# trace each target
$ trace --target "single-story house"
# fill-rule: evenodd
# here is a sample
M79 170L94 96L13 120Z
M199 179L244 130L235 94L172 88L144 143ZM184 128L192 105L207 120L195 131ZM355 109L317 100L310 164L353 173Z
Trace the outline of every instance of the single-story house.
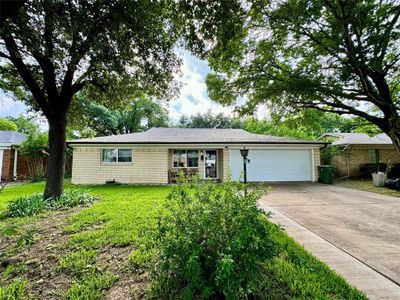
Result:
M26 135L18 132L10 131L0 131L0 181L10 181L16 179L21 176L26 177L28 170L26 162L23 158L19 153L18 148L21 146L22 142L26 140Z
M240 129L214 129L154 128L144 132L109 136L69 141L68 144L73 150L72 183L77 184L102 184L108 181L130 184L166 184L172 181L178 170L182 170L187 173L198 172L202 178L208 178L218 180L224 180L231 175L235 180L240 178L243 168L243 159L240 153L240 149L249 149L248 158L250 162L247 168L247 175L248 181L256 182L261 181L273 182L288 181L316 181L318 177L317 168L320 164L320 149L326 147L327 143L319 141L309 141L255 134L250 133Z
M323 136L333 139L331 147L335 147L336 151L333 151L331 159L331 164L336 167L338 176L343 177L358 177L362 175L360 169L363 165L377 163L378 161L387 164L390 162L392 164L400 163L400 154L396 151L390 138L385 134L380 134L372 136L362 133L328 133Z

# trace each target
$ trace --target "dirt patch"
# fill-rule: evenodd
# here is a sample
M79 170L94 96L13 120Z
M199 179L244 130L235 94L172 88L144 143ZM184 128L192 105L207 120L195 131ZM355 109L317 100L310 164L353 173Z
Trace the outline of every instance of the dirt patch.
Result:
M148 287L150 283L150 277L146 274L137 274L125 273L120 276L118 280L109 291L106 296L106 300L129 299L133 299L138 300L143 298Z
M37 299L62 299L74 280L70 275L59 268L59 260L72 249L63 246L74 233L65 232L68 218L83 208L79 207L64 211L51 212L28 224L23 225L23 230L19 229L19 234L0 237L0 253L6 254L2 261L0 259L0 274L4 274L8 266L12 265L13 271L7 276L0 277L0 285L6 285L17 277L25 277L28 281L28 293ZM108 246L98 250L96 267L102 271L108 271L118 276L118 280L106 294L106 299L141 299L150 281L148 274L138 273L129 267L128 258L134 247L132 246L118 247ZM27 245L17 246L18 240L27 235L32 235ZM101 225L96 223L97 230Z
M79 207L68 210L53 212L45 215L41 218L29 224L24 225L23 234L16 236L9 236L5 239L1 239L2 252L6 253L0 268L0 273L3 273L9 265L13 265L15 270L3 283L5 284L13 279L13 277L22 276L27 278L28 282L28 292L41 299L56 299L62 297L61 291L66 290L70 283L70 278L58 270L58 260L67 251L60 245L69 239L69 235L64 232L67 218L83 208ZM34 234L32 244L17 246L21 237L31 232Z
M128 261L129 255L133 250L134 246L128 246L124 247L106 247L99 253L98 260L98 265L101 270L109 271L118 276L118 280L111 288L106 295L106 299L110 300L129 299L139 299L143 298L145 292L150 282L150 279L147 273L138 272L130 268Z

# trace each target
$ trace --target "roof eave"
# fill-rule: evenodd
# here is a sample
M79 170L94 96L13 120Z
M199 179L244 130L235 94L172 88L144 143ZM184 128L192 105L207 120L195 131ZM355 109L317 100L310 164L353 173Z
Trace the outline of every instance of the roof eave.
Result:
M314 141L306 142L307 141L299 142L277 142L279 141L273 142L248 142L250 141L242 142L115 142L106 142L102 141L96 142L71 141L66 144L70 146L77 145L97 145L95 144L104 145L119 145L117 144L126 145L147 145L145 144L154 145L191 145L189 144L199 145L204 144L208 145L219 144L217 145L223 144L230 145L253 144L264 145L262 144L268 145L272 144L273 145L281 144L288 145L323 145L321 146L332 144L329 142L312 142Z

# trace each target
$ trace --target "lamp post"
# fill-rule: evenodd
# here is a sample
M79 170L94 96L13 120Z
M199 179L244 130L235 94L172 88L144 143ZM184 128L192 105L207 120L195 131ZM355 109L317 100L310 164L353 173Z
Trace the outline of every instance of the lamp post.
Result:
M247 170L246 166L249 161L247 158L249 150L244 147L244 148L240 150L241 155L243 158L243 162L244 178L244 183L247 184Z

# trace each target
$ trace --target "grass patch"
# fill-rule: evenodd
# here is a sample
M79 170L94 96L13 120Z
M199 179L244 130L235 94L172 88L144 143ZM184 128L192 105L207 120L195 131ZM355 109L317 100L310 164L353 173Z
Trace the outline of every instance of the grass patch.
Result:
M23 195L28 195L39 192L43 192L44 188L44 182L39 182L35 183L21 184L16 185L12 185L6 186L0 195L0 212L4 211L7 207L9 202L14 199L22 196ZM67 182L66 185L69 186L69 182Z
M39 298L38 283L45 273L46 280L52 283L40 292L50 292L52 288L61 296L67 299L102 299L117 286L122 289L116 294L119 299L130 299L132 291L128 286L142 294L149 282L149 278L145 271L152 267L158 249L146 247L148 240L153 238L156 231L160 208L165 203L165 199L171 190L171 187L143 186L86 186L92 195L102 198L88 207L84 207L69 214L58 211L46 211L36 216L8 218L0 221L0 249L7 249L6 244L14 249L18 240L21 248L26 249L23 258L27 260L2 267L0 261L0 299L26 299L29 293ZM350 286L324 264L311 255L273 224L269 223L271 237L282 249L280 255L271 262L266 262L265 274L259 281L271 283L271 294L259 296L263 298L277 299L288 298L347 299L366 299L363 294ZM42 182L23 185L6 187L0 198L0 213L6 209L10 201L22 195L42 192L44 186ZM64 216L62 233L54 233L52 221L45 223L47 219L60 221ZM29 261L41 260L37 264L44 264L44 271L35 273L35 265L30 266ZM52 245L54 234L59 234L57 244ZM38 255L44 253L51 252L51 257ZM71 190L71 186L67 180L66 191ZM21 276L27 277L27 281L19 280Z
M97 255L96 251L90 250L79 250L79 251L67 254L60 261L60 268L70 273L74 277L75 281L67 292L65 296L66 299L76 300L81 299L101 299L104 297L105 291L109 289L118 278L110 272L102 272L96 265L96 261Z
M110 273L102 274L95 272L84 275L78 282L74 283L65 296L65 299L72 300L92 300L103 299L106 291L113 285L116 280L116 276Z
M9 285L4 287L0 287L0 299L3 300L22 300L26 299L26 281L18 279L16 279Z
M320 261L291 238L284 232L276 226L270 224L270 233L272 238L283 250L279 257L273 261L268 263L268 268L271 272L273 276L277 281L282 283L289 289L289 293L292 298L309 299L368 299L365 295L356 289L352 287L341 277L334 272L324 263Z
M343 180L338 180L335 184L339 186L360 190L371 192L388 196L400 197L400 191L392 190L386 187L375 187L373 184L372 179L347 179Z

